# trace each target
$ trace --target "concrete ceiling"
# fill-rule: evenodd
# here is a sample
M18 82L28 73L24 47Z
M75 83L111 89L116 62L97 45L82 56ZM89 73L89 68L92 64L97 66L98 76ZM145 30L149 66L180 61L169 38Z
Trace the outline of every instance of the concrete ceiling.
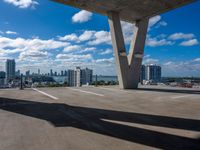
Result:
M107 15L107 12L111 11L115 11L120 13L120 19L129 22L133 22L137 20L141 20L141 19L154 16L182 6L197 1L195 0L52 0L63 4L68 5L75 7L104 15Z

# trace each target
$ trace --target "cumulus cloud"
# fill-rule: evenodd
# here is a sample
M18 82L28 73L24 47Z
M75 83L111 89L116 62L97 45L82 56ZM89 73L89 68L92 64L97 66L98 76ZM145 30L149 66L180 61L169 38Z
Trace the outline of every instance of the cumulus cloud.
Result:
M94 47L87 47L83 49L78 52L79 53L87 53L95 51L97 49Z
M7 31L4 33L8 34L12 34L16 35L17 33L18 32L11 31Z
M54 40L55 39L44 40L36 38L37 39L33 39L15 38L0 37L0 56L6 57L14 55L17 55L18 58L14 57L17 59L21 61L33 61L35 62L44 58L49 58L51 54L50 52L47 51L58 49L61 49L68 46L70 44L66 42L62 42Z
M33 0L4 0L4 2L11 4L19 8L26 8L30 7L34 8L36 4L37 6L39 3L37 1Z
M112 64L114 63L114 58L112 57L110 58L106 58L98 59L94 60L94 62L99 63Z
M91 59L92 59L92 55L90 54L83 55L71 54L59 54L55 57L60 61L62 61L63 60L69 62L82 62L87 61Z
M72 17L72 21L75 23L81 23L86 22L90 20L92 16L92 13L85 10L81 10L81 11L77 13Z
M113 50L111 49L105 49L107 50L102 50L104 51L100 52L100 55L106 55L114 53L113 52Z
M83 31L85 32L79 36L79 40L82 41L87 41L94 38L94 33L95 35L96 31L86 30L87 31Z
M169 41L166 39L161 39L148 37L146 41L146 45L151 47L164 46L169 45L173 45L174 43L170 41Z
M89 45L93 45L106 44L111 44L111 37L110 32L106 31L102 31L104 30L96 32L94 34L94 38L90 41L88 43Z
M144 60L143 63L146 64L158 64L159 62L159 60L158 59L148 58Z
M169 61L163 64L162 66L163 74L165 74L165 76L180 76L178 77L187 76L199 76L200 68L200 63L199 61L190 60L186 60L188 61ZM196 59L198 60L198 58Z
M79 41L79 39L75 33L71 33L73 34L66 35L63 37L59 37L59 40L64 41Z
M65 47L63 51L64 52L69 53L70 52L77 51L81 50L81 46L79 45L70 45L66 47Z
M180 45L183 46L194 46L199 44L198 40L196 39L192 39L190 40L181 42Z
M192 61L196 62L200 62L200 58L197 58Z
M195 37L195 35L191 33L187 34L181 33L175 33L171 35L168 37L168 38L172 40L176 40L185 39L191 39Z
M74 33L67 35L63 36L65 37L60 37L59 40L73 41L78 43L81 42L88 41L87 44L92 45L108 44L111 45L111 35L109 31L102 30L98 31L90 30L85 30L82 34L78 35ZM130 44L131 39L132 41L133 35L136 29L135 24L132 24L127 22L121 21L122 29L124 37L125 42L126 44ZM162 16L154 16L156 17L152 17L149 22L149 27L151 27L158 23L158 22L162 22L161 24L164 24L161 17ZM163 40L158 42L160 44L158 45L162 45L165 41L164 42ZM170 43L169 41L168 44Z
M16 50L16 52L19 52L28 50L37 51L44 50L48 50L60 48L65 47L69 45L69 44L70 43L57 41L53 39L46 40L38 39L29 39L19 38L14 38L0 37L0 49L8 50Z
M20 60L35 59L40 59L41 58L42 59L48 56L48 52L46 50L45 52L39 51L26 51L21 53L20 52L19 58Z

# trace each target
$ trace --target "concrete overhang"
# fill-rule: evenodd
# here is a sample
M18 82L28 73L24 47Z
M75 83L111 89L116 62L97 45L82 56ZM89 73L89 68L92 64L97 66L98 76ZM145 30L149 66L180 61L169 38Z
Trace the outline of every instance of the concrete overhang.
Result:
M121 20L129 22L133 22L146 18L152 17L154 16L168 11L182 6L196 1L198 0L51 0L53 1L61 3L67 5L75 7L89 11L107 16L107 12L112 11L119 12L120 18Z

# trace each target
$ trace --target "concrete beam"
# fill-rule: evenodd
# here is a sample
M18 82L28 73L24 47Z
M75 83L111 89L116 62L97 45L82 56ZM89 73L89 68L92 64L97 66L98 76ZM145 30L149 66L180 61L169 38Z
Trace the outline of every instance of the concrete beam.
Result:
M113 47L115 54L115 58L117 66L118 77L120 88L125 89L133 89L138 87L138 84L140 75L140 71L143 55L145 42L149 19L146 19L139 21L136 22L137 29L132 40L130 48L129 55L127 56L124 40L123 34L120 21L119 13L118 12L114 12L110 11L112 12L108 12L108 18L110 29L112 39Z

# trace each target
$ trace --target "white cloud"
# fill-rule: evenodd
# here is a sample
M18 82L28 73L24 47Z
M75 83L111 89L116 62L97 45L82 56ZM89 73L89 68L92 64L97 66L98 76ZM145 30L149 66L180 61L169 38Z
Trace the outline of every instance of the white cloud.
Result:
M167 22L163 21L160 21L156 27L159 28L161 26L167 26Z
M156 15L158 16L155 16L151 18L150 17L149 23L149 27L152 27L153 26L161 20L161 16L160 15Z
M162 65L169 66L167 65L172 65L174 63L171 61L169 61L165 63Z
M46 58L51 55L50 53L46 52L46 51L64 48L65 47L69 45L69 43L65 42L56 41L52 39L47 40L37 39L32 39L16 38L11 39L13 38L1 37L0 35L0 56L2 56L6 57L11 55L16 54L15 58L17 57L22 61L33 61L35 62L40 59L41 60L42 58Z
M36 4L37 6L39 3L37 1L33 0L4 0L4 2L8 3L20 8L26 8L30 7L34 8Z
M179 44L182 46L192 46L200 44L199 43L197 39L190 39L192 40L184 41L181 43Z
M59 40L64 41L79 41L79 39L75 33L73 33L68 35L67 35L63 37L59 37Z
M172 40L176 40L185 39L191 39L195 37L195 35L191 33L189 34L179 33L175 33L171 35L168 37L168 38Z
M131 41L133 37L133 35L137 27L136 28L135 24L130 23L122 21L121 20L122 29L124 37L125 42L126 44L130 44ZM161 16L157 15L157 16L150 18L149 23L149 29L154 26L156 26L156 28L160 27L161 26L167 26L167 23L164 21L163 21Z
M133 35L136 29L135 24L130 23L122 21L121 20L122 29L125 42L125 43L130 44L131 39L132 41Z
M92 55L90 54L83 55L69 54L59 54L55 57L60 61L62 61L63 60L69 62L82 62L87 61L91 59L92 59Z
M158 64L159 62L159 60L158 59L150 58L146 58L148 59L144 59L143 62L145 64Z
M96 31L92 31L86 30L87 31L83 31L85 32L79 36L79 40L82 41L87 41L93 38L94 38L94 33L95 35Z
M45 52L39 51L27 51L20 53L19 58L21 60L27 59L26 60L30 58L33 59L33 58L36 59L42 59L48 56L48 52L46 50Z
M75 51L77 51L81 50L81 46L77 45L70 45L66 47L65 47L63 51L63 52L67 52L67 53Z
M162 46L169 45L173 45L174 43L165 39L160 39L148 37L146 41L146 45L152 47Z
M196 62L200 62L200 58L197 58L192 61Z
M81 10L81 11L77 13L72 17L72 21L75 23L81 23L86 22L90 20L92 16L92 13L85 10Z
M99 63L112 64L114 64L114 58L112 57L110 58L106 58L98 59L94 60L94 62Z
M4 37L0 37L0 49L4 49L5 50L9 48L9 49L21 51L32 50L38 51L43 50L48 50L60 48L65 47L69 45L69 43L65 42L56 41L52 39L47 40L37 39L31 39L17 38L13 38L15 39Z
M106 44L111 44L111 37L110 32L105 31L101 30L103 31L99 31L94 34L94 39L88 42L89 45L93 45Z
M9 34L15 34L16 36L17 32L11 31L7 31L4 33Z
M103 51L99 54L102 55L112 54L113 52L113 50L111 49L107 49Z
M84 49L79 51L78 53L86 53L95 51L97 49L94 47L88 47Z
M188 61L171 61L167 62L162 65L163 74L166 76L177 76L181 77L186 76L199 76L200 68L200 62L198 61L190 60L186 60Z

